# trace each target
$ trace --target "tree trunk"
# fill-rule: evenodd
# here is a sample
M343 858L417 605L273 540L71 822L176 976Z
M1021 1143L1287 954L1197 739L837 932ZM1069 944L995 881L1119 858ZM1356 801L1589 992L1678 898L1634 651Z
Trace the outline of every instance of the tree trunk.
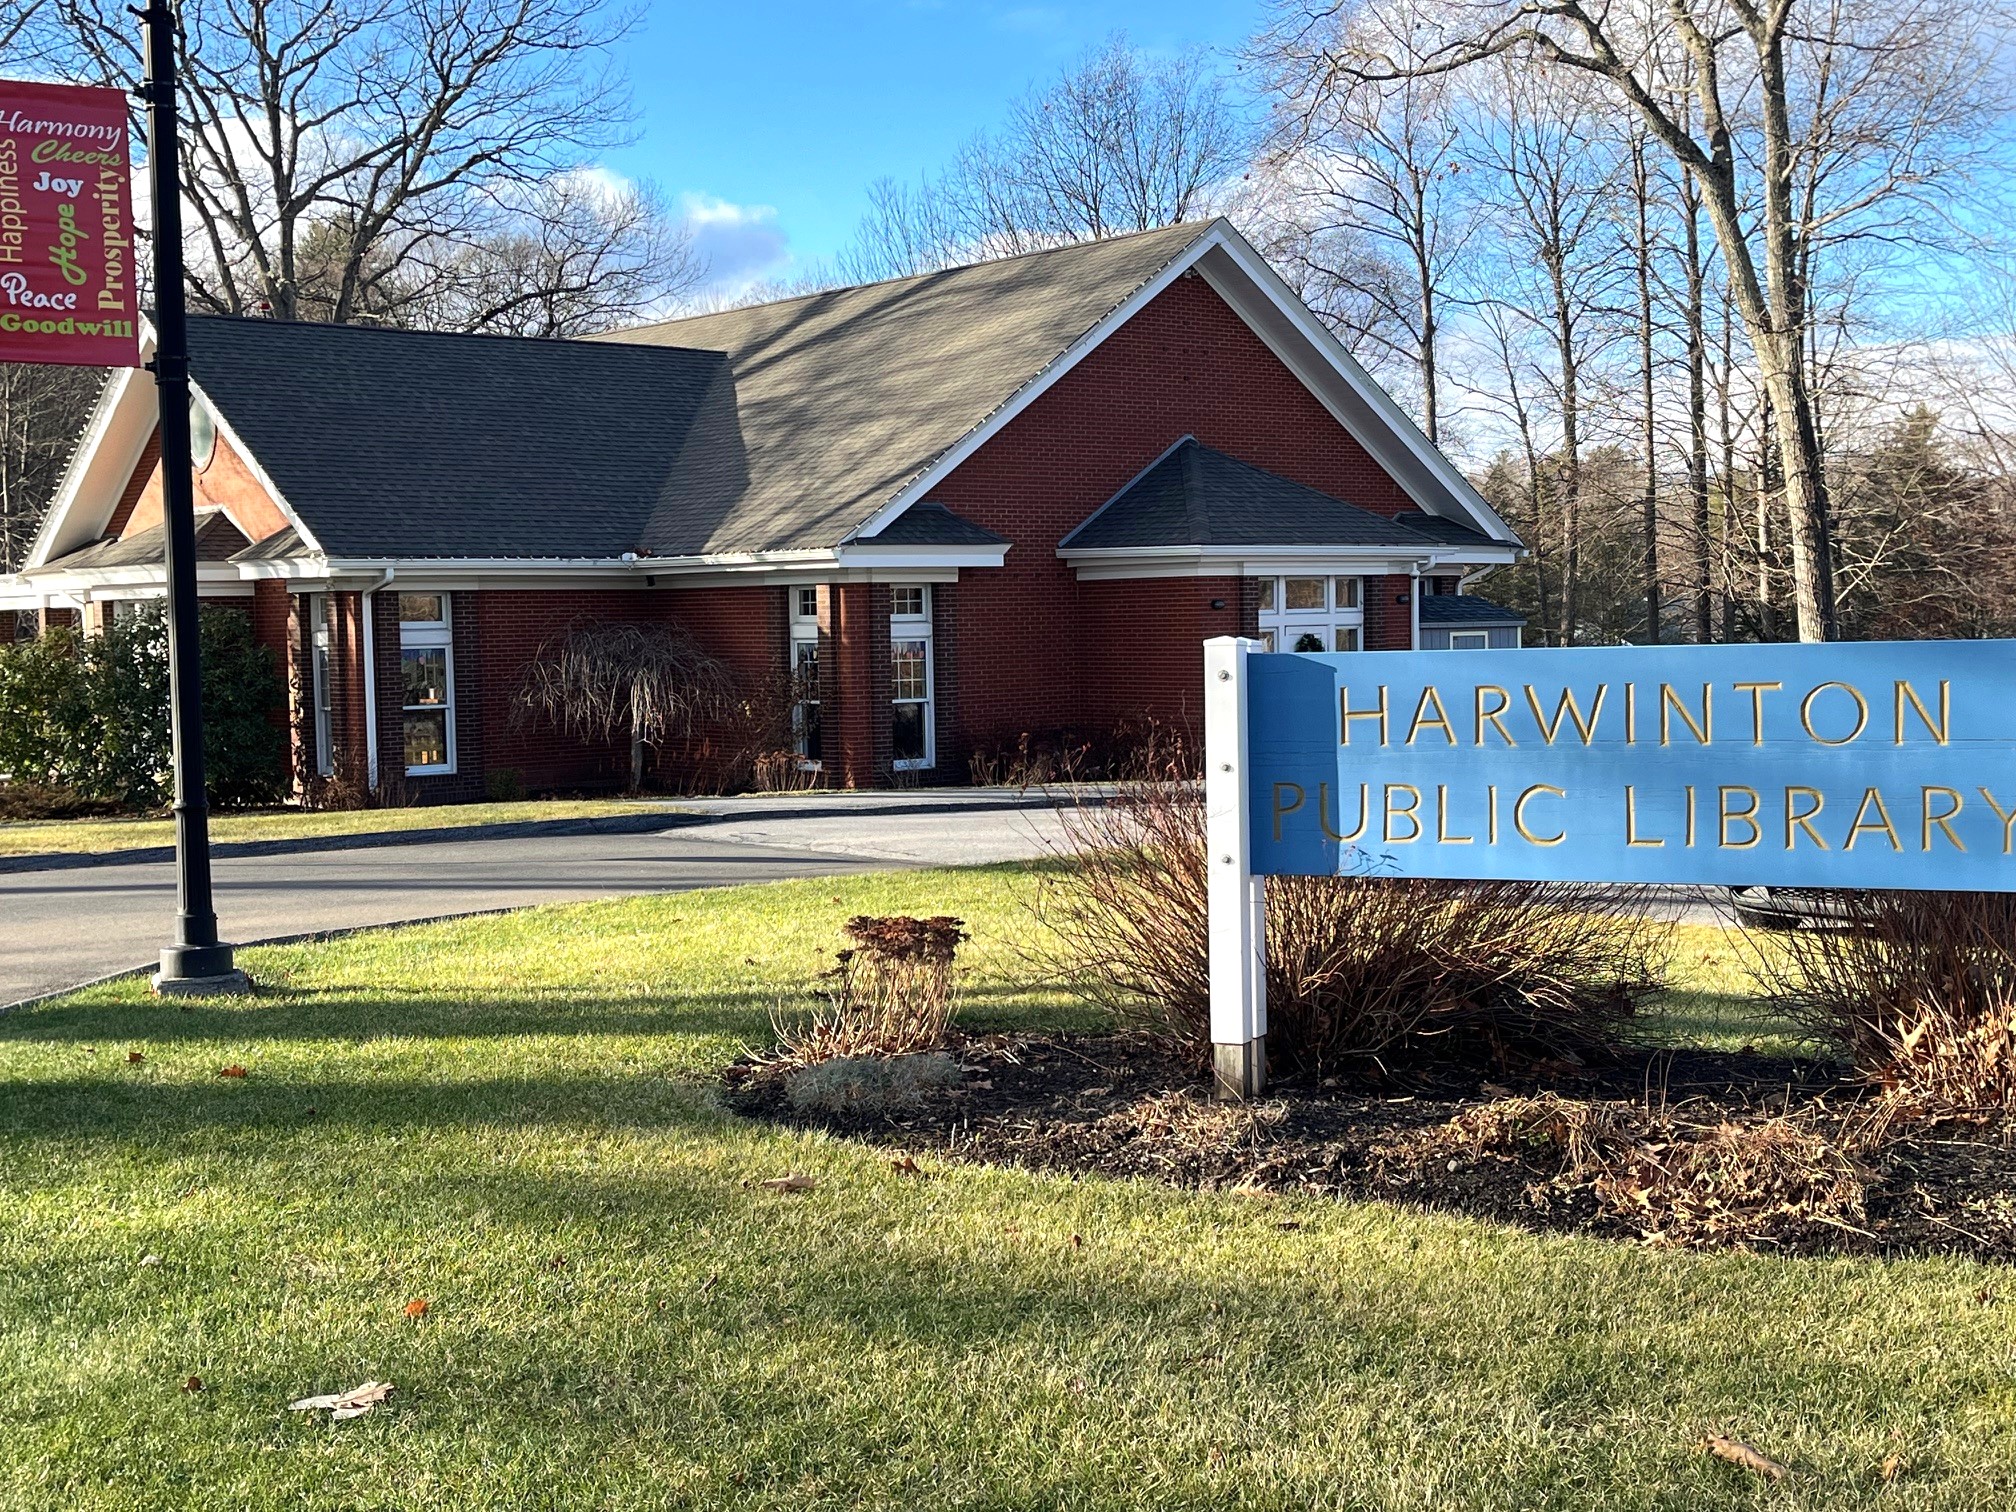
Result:
M1638 310L1638 328L1642 421L1641 445L1644 474L1642 506L1642 567L1646 614L1646 644L1658 644L1662 638L1662 611L1658 545L1658 467L1656 430L1651 237L1649 215L1650 188L1643 138L1634 133L1631 146L1632 186L1635 200Z
M629 790L633 795L642 791L645 770L646 744L643 733L645 724L642 703L642 689L633 689L632 705Z

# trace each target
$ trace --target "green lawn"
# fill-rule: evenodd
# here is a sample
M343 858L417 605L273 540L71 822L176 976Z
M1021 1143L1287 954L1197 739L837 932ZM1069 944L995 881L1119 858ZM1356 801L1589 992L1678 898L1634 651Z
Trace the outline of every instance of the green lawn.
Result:
M541 820L596 818L664 808L660 805L617 800L535 800L518 802L314 812L291 810L212 814L211 837L218 842L291 839ZM103 819L0 823L0 856L69 853L97 853L174 844L173 821L163 818Z
M1311 1508L2006 1508L2016 1499L2016 1288L2002 1271L1960 1262L1804 1261L1662 1253L1364 1205L1219 1195L939 1165L920 1181L868 1148L743 1124L717 1110L708 1080L820 964L855 911L958 911L974 925L971 1019L994 1026L1092 1022L1045 987L1017 948L1031 933L1012 869L898 875L573 906L245 954L266 990L253 1001L175 1007L114 984L0 1022L0 1504L10 1508ZM399 1386L386 1409L343 1425L285 1412L286 1401L377 1377ZM1698 1452L1705 1430L1729 1431L1796 1469L1776 1488ZM1687 1021L1740 1041L1769 1031L1707 1020L1733 1002L1712 972ZM816 1176L815 1191L777 1196L755 1183L792 1171ZM1720 947L1690 931L1689 972Z

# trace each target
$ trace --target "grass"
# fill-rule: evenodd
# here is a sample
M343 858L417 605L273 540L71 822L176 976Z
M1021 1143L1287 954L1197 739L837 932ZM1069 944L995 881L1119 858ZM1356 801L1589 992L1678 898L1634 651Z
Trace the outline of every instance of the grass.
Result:
M1785 1261L1762 1255L1659 1253L1363 1204L1209 1194L926 1163L928 1180L901 1174L869 1148L736 1122L717 1110L708 1080L822 962L850 913L951 910L974 925L969 1021L998 1027L1089 1022L1017 951L1031 933L1013 868L897 875L581 905L245 953L265 990L252 1001L162 1005L118 983L0 1020L0 1507L28 1509L275 1508L2001 1508L2016 1498L2016 1367L2008 1276L1962 1261ZM398 1383L390 1405L346 1425L286 1412L287 1400L376 1378ZM1705 1430L1729 1431L1796 1469L1776 1488L1698 1452ZM1688 1013L1704 1025L1732 1001L1718 966ZM777 1196L758 1183L790 1171L818 1178L812 1192ZM1690 957L1716 955L1712 931L1692 931Z
M372 834L435 827L450 828L523 821L598 818L661 808L665 805L610 799L552 800L313 812L294 809L211 815L211 835L216 842L296 839L338 835ZM173 821L165 818L116 818L0 823L0 856L94 853L173 845Z

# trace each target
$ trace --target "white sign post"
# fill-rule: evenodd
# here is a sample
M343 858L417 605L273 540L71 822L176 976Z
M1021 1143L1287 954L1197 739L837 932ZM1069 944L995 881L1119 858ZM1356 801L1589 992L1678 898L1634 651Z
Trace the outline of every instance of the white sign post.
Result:
M1205 780L1210 1016L1215 1085L1220 1098L1242 1100L1257 1095L1266 1083L1266 1051L1264 878L1253 874L1247 712L1247 657L1265 648L1256 640L1222 637L1205 641Z

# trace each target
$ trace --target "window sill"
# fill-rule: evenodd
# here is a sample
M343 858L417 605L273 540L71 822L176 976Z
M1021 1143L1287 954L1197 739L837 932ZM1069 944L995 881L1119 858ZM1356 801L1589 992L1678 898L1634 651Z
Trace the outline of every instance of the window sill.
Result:
M444 775L456 775L456 769L455 765L437 765L435 766L409 767L404 769L405 775L409 777Z

